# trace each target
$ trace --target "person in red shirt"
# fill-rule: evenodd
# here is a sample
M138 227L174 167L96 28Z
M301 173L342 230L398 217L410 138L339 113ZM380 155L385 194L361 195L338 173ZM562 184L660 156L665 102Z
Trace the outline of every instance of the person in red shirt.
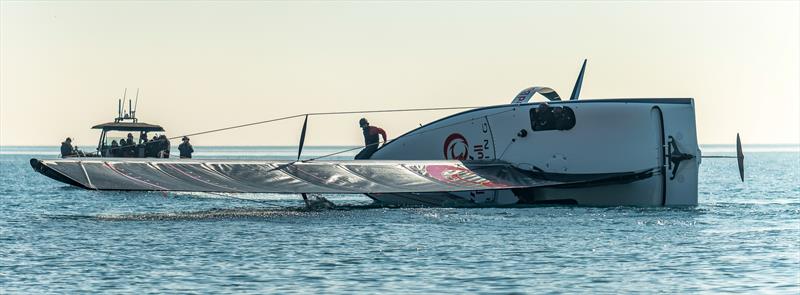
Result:
M355 157L355 159L369 159L374 152L378 149L379 141L379 135L382 136L384 144L387 140L386 132L382 129L378 127L374 126L370 126L368 121L364 118L361 118L359 122L360 127L362 128L365 142L365 148L360 151Z

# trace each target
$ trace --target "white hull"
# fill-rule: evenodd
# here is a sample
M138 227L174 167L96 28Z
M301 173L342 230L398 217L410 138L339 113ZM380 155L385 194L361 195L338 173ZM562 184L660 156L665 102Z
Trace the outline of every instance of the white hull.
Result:
M700 154L696 137L693 99L611 99L550 102L552 107L568 107L575 113L575 125L571 129L533 131L530 110L538 107L538 103L504 105L471 110L442 119L414 130L385 145L373 155L372 159L418 160L459 159L508 162L521 169L561 177L578 174L622 174L617 181L570 186L508 190L434 194L391 194L369 195L374 199L385 204L441 206L477 204L490 206L526 203L570 203L595 206L691 206L697 204L697 183ZM673 176L668 145L673 140L680 151L694 157L678 161L680 167Z

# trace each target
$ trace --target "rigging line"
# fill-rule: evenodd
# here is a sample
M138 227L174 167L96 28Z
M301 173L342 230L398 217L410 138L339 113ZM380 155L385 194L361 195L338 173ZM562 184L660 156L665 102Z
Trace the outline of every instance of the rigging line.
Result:
M232 126L205 131L187 134L168 138L169 139L176 139L184 137L200 135L210 133L245 127L261 124L273 122L290 119L304 116L307 114L298 114L300 115L295 115L278 118L250 123Z
M380 142L376 142L362 147L360 146L343 150L336 152L320 156L313 158L299 161L301 162L305 162L312 161L340 154L348 152L359 149L362 149L372 145L376 145L381 143ZM385 141L384 144L386 143Z
M204 131L166 138L169 140L179 139L183 137L193 136L217 132L257 125L307 116L326 115L354 114L361 113L375 113L398 112L429 111L441 110L470 109L478 108L480 107L466 106L460 107L448 107L426 108L404 109L373 110L355 111L327 112L319 112L293 115L255 122ZM473 118L463 121L459 121L455 123L439 127L419 133L413 135L422 134L468 121L475 120ZM338 154L357 149L362 147L358 147L312 159L313 160ZM106 147L105 150L109 151L131 147L127 144L126 146L112 147ZM144 142L143 145L151 144L164 141L165 140L160 139ZM508 110L488 115L487 116L492 116L510 111L511 110Z
M428 111L447 110L478 108L479 107L467 106L463 106L459 107L444 107L426 108L404 109L371 110L351 111L327 112L319 112L300 114L282 117L261 121L215 129L166 138L170 140L179 139L185 136L193 136L217 132L246 127L296 118L306 116L329 115L354 114L361 113L375 113L398 112ZM105 150L109 151L129 147L127 146L121 146L117 147L106 147ZM144 145L165 141L161 139L150 141L144 143Z
M405 112L424 111L447 110L461 109L465 109L480 108L475 106L461 106L457 107L441 107L423 108L401 109L372 110L350 111L324 112L309 113L309 115L332 115L345 114L368 113L376 113L399 112Z
M348 111L326 112L316 112L293 115L261 121L238 125L221 128L199 132L172 137L168 139L176 139L181 138L184 136L193 136L216 132L245 127L262 124L284 120L306 116L337 115L348 114L371 113L405 112L424 111L449 110L462 109L479 108L472 106L463 106L459 107L445 107L425 108L403 109L370 110Z
M475 118L471 118L462 120L449 124L416 133L407 134L401 136L411 137L420 135L424 134L444 128L450 127L459 124L475 120L486 118L508 112L515 111L515 107L509 110L505 110L486 115L481 117ZM303 162L312 161L328 157L351 151L358 149L365 148L370 145L366 145L363 147L360 146L356 147L347 149L329 154L324 155L317 157L300 161ZM379 144L380 142L369 144L372 145ZM384 146L388 142L392 141L384 142ZM293 162L288 164L293 164Z
M355 147L320 156L303 160L297 159L299 160L292 161L285 164L281 164L265 172L270 172L280 170L289 166L293 165L298 162L303 163L313 161L320 159L351 151L359 149L365 148L372 145L380 144L380 142L376 142L363 147L359 146Z

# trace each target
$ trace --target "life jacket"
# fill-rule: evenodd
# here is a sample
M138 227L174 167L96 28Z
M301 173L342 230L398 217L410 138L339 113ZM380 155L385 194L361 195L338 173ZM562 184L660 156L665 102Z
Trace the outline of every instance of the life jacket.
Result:
M181 143L178 148L179 150L180 155L178 155L182 158L191 158L191 155L193 151L193 149L191 145L185 142L183 143Z
M73 148L71 144L66 142L62 142L61 144L61 148L60 149L62 157L65 156L67 156L73 154Z
M368 126L367 128L363 128L363 133L365 142L365 146L374 145L376 148L379 141L379 132L377 132L376 127L372 126Z

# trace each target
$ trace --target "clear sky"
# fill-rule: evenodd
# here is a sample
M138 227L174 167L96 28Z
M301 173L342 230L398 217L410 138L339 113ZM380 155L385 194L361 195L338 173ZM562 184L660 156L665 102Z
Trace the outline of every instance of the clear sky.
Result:
M582 98L645 97L695 97L700 143L733 143L736 132L741 132L745 143L800 143L800 5L797 1L775 2L461 2L279 2L147 1L23 2L3 1L0 7L0 145L56 145L69 135L82 147L94 147L99 133L89 127L115 118L118 99L127 86L129 96L141 87L138 112L140 120L163 125L171 136L300 113L345 110L491 105L509 102L521 89L535 85L553 87L563 95L569 95L583 57L589 59ZM194 145L296 145L302 121L298 119L280 124L252 127L226 133L193 137ZM357 121L360 115L314 118L310 119L307 145L355 145L363 143ZM371 122L387 129L391 138L450 112L367 115Z

